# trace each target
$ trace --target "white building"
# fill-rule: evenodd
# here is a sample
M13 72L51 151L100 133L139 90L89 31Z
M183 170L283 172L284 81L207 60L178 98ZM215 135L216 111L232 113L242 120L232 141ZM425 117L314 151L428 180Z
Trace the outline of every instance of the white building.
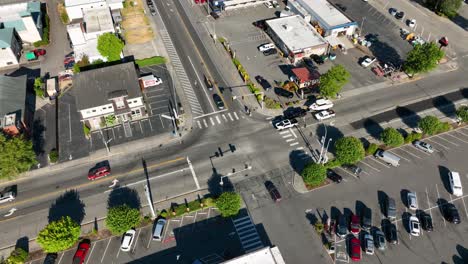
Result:
M31 44L38 41L42 41L42 24L41 3L37 1L30 2L19 3L4 5L0 6L0 28L15 28L17 32L23 43Z
M15 28L4 28L0 30L0 68L8 67L12 67L19 64L19 60L21 56L21 51L22 49L21 42Z
M238 8L245 8L257 5L260 5L270 1L272 0L225 0L221 2L225 3L224 4L224 9L226 10L230 10Z
M351 20L326 0L288 0L288 7L294 12L300 15L309 22L312 23L322 36L329 36L336 37L345 35L348 36L354 34L358 26L357 23Z
M123 9L123 0L65 0L65 7L68 15L71 21L83 18L83 10L90 9L109 8L112 10Z
M221 263L225 264L286 264L277 246L273 247L266 247L252 252L230 260Z
M311 24L298 15L292 16L282 17L265 21L268 27L267 32L285 56L289 59L291 63L296 63L304 57L310 56L311 54L321 55L327 52L328 44L326 40L313 28Z

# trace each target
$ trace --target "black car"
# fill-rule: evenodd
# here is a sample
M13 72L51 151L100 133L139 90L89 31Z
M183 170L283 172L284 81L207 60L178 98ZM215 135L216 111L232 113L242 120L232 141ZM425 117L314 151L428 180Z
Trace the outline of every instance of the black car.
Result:
M342 180L342 176L339 175L334 171L330 169L328 169L327 172L327 177L331 180L337 183L340 183Z
M344 215L342 213L338 218L337 224L336 233L340 238L344 238L348 233L348 227L346 219Z
M388 242L392 244L396 244L398 243L398 239L397 230L395 225L391 223L389 223L385 226L384 231L385 231Z
M56 253L48 253L45 258L43 264L53 264L55 263L58 256L58 254Z
M419 216L422 227L422 228L428 232L434 231L433 230L433 226L432 219L430 215L424 212L420 212Z
M266 28L265 20L261 20L253 22L253 24L254 26L263 30L267 29Z
M274 184L270 181L266 181L265 184L266 189L267 189L270 194L272 198L275 202L279 202L281 199L282 198L278 190Z
M265 51L263 51L263 54L266 56L272 55L277 53L277 51L274 47L273 49L269 49Z
M284 115L287 119L291 119L303 117L307 115L307 110L298 107L296 108L289 108L283 113Z
M275 87L274 91L277 95L282 96L288 98L293 98L294 96L294 94L293 93L281 88L277 87Z
M259 75L258 74L255 78L258 83L267 91L271 89L272 87L270 83L265 79L261 76Z
M320 65L324 63L324 59L322 58L323 57L315 54L314 54L310 56L311 58L311 60L312 58L314 62Z
M365 206L362 210L361 217L361 228L367 231L368 231L371 229L372 225L372 213L370 208L366 207Z
M303 59L304 64L305 66L311 68L309 69L314 69L315 67L312 60L311 59L306 57L306 58Z
M359 176L362 171L362 169L356 165L344 165L343 167L357 176Z
M217 94L213 94L213 99L218 108L218 109L223 110L224 108L224 103L220 96Z
M395 18L399 19L399 20L403 18L405 14L403 11L399 11L401 12L397 12L395 15Z
M443 207L444 216L447 220L448 221L455 224L459 224L461 222L460 219L459 213L457 209L454 204L448 203Z

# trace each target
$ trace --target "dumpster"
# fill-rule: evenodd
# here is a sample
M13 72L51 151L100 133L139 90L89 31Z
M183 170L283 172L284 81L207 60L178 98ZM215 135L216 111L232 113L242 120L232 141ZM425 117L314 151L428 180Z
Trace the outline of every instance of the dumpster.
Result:
M36 54L33 52L27 52L25 55L26 59L29 61L36 60L37 58Z

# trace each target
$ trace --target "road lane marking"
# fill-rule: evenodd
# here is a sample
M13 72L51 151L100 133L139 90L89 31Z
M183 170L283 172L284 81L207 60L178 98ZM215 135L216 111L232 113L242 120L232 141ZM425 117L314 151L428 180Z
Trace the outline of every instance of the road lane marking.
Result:
M231 121L235 121L234 120L230 112L227 113Z
M211 100L210 96L208 94L207 89L201 79L196 69L189 56L187 56L188 59L195 73L201 87L205 94L210 106L211 106L213 112L215 109ZM190 87L193 92L195 91L194 87ZM199 101L198 104L200 105Z
M197 120L197 123L200 129L202 128L200 121Z
M439 143L434 140L430 138L425 139L440 146L446 149L447 150L451 149L445 146L440 143Z
M458 140L468 144L468 142L464 140L459 138L447 133L447 134L444 135L450 136Z
M208 128L208 125L206 120L204 119L203 118L203 122L206 128Z
M210 121L213 127L214 125L215 127L215 123L213 119L211 118L213 117L210 117Z
M448 140L438 135L437 134L437 138L441 139L455 146L459 146L459 145Z
M396 154L396 153L389 150L389 153L391 153L396 156L409 162L410 162L410 160L406 158L399 154ZM419 157L414 155L416 157L420 159Z
M138 242L139 235L142 229L139 229L138 232L135 242L134 247L133 245L132 253L134 253Z
M89 260L90 260L95 247L95 244L97 243L92 243L92 245L90 253L88 254L87 259L85 263L86 264L88 264Z
M223 112L228 111L228 109L224 109L222 110L216 111L206 114L200 115L196 117L193 118L194 120L205 117L217 114Z
M380 170L370 165L362 160L360 162L369 167L379 172L380 172Z
M236 120L239 120L239 118L236 112L233 112L234 116L235 116Z
M109 241L106 247L102 257L101 259L101 263L102 263L104 259L109 245L111 241L112 237L108 239L110 240Z
M190 169L192 175L197 188L198 191L200 188L200 186L197 178L192 164L191 161L190 162L188 155L186 159Z
M220 123L221 125L221 121L218 115L217 114L216 119L219 125Z
M289 131L293 134L295 138L298 138L296 134L295 133L292 128L289 128Z
M295 140L297 139L291 138L289 139L287 139L286 142L296 141Z
M128 187L140 184L141 183L145 183L145 182L153 180L159 178L165 177L178 172L183 172L186 168L178 170L174 171L173 171L160 175L159 175L135 182L123 185L116 188L110 189L111 190L107 190L103 193L108 193L121 188Z
M285 134L287 135L283 135L282 138L286 138L291 137L293 136L290 134Z

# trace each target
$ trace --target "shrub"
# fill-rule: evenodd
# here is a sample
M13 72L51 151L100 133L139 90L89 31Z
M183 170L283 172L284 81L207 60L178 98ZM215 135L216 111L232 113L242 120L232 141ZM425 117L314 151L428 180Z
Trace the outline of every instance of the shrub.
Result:
M71 247L78 241L81 230L81 226L70 218L69 216L64 216L60 220L51 222L43 229L39 233L36 241L42 248L45 252L49 253L53 253L65 250Z
M237 215L241 207L241 199L240 195L234 192L225 192L220 195L220 197L216 199L216 206L220 212L223 217L229 217Z
M425 134L432 135L436 134L439 130L440 125L440 121L437 117L433 116L426 116L419 121L418 125L421 129Z
M389 127L390 128L387 128L380 134L380 138L383 143L388 146L393 147L397 147L403 144L404 143L404 139L402 135L396 129Z
M33 85L36 96L43 98L44 98L45 94L45 93L43 85L44 84L41 77L37 77L34 82L34 85Z
M326 178L326 168L324 165L320 164L312 163L308 163L310 164L306 165L301 174L305 183L312 186L318 186L324 182Z
M459 108L456 111L457 118L458 116L462 121L463 122L468 122L468 106L463 106Z
M134 62L140 67L142 67L154 65L165 64L166 62L166 58L161 56L156 56L152 57L143 59L137 60Z
M314 225L314 227L317 233L319 233L319 234L323 232L324 228L324 224L320 222L316 222Z
M438 133L446 132L452 129L452 125L451 127L450 123L446 122L443 122L439 124Z
M324 166L329 169L330 169L341 166L342 165L339 160L335 159L332 160L327 162Z
M369 145L366 150L366 154L368 155L372 155L377 151L378 147L378 145L374 143L373 143L369 144Z
M85 135L85 136L89 136L90 132L90 128L85 124L83 124L83 131Z
M412 142L416 140L420 140L422 138L422 134L420 133L413 132L409 134L405 137L405 143L407 144Z
M47 13L46 12L43 18L44 25L43 28L42 40L40 41L35 42L33 45L36 47L44 46L49 44L50 23L50 21L49 17Z
M137 226L141 223L141 217L139 209L129 207L129 206L125 204L118 206L112 207L108 209L107 217L105 221L106 226L112 233L117 235L122 234L128 230Z
M60 16L61 20L63 24L68 24L70 22L69 17L65 9L65 8L61 11Z
M15 248L10 254L10 256L8 257L4 263L7 264L21 264L25 263L28 258L29 255L28 252L21 248Z
M50 162L54 163L58 161L59 156L58 155L58 151L56 149L52 149L49 154L49 156Z
M363 159L365 155L365 151L362 142L358 139L354 137L345 137L337 140L335 144L336 157L340 162L342 164L354 164L359 161Z
M264 99L265 107L271 109L280 109L281 107L281 106L280 102L276 101L275 100L265 96Z

